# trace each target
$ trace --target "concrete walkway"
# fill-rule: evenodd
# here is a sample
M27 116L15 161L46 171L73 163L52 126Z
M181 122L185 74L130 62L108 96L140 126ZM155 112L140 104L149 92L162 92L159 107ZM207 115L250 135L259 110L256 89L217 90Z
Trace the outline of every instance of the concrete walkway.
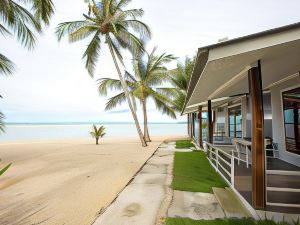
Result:
M116 199L99 217L93 225L160 225L164 224L164 218L169 217L175 217L190 218L196 220L209 220L219 218L224 218L228 215L228 211L224 210L219 202L220 198L216 198L214 194L177 191L171 189L173 163L175 152L191 152L191 149L176 149L174 141L167 144L163 143L154 154L146 163L137 174L132 181L119 195Z
M168 144L161 144L157 151L155 153L147 162L133 180L119 195L116 199L95 222L94 225L152 225L156 224L158 215L162 215L165 210L161 210L161 207L168 207L169 204L164 204L165 198L172 179L173 157L175 149L175 143L170 143Z

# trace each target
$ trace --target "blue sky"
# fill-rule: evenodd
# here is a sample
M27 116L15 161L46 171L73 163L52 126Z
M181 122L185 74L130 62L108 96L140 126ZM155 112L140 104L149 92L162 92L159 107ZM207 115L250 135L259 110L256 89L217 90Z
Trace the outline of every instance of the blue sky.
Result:
M38 42L34 51L28 51L20 46L14 38L0 38L0 51L17 64L17 71L12 77L1 77L0 89L4 99L0 101L0 108L6 115L8 122L75 122L106 121L132 121L131 116L125 104L110 112L104 112L106 98L100 97L97 92L96 80L103 77L111 77L116 78L116 72L106 48L103 48L94 79L90 78L85 69L81 58L87 42L82 42L74 44L68 44L67 40L58 43L54 33L57 24L64 21L82 19L82 13L87 10L83 0L53 0L56 7L56 13L51 22L51 26L45 29L44 34L38 37ZM251 0L209 0L187 0L183 1L175 0L133 0L132 7L145 9L145 15L143 20L152 28L153 38L146 47L150 50L157 45L159 51L171 53L183 60L186 55L193 56L199 47L214 43L219 39L224 37L233 38L300 21L300 16L299 12L300 4L299 0ZM184 121L186 117L180 118L176 121L162 115L156 111L154 104L150 102L149 109L149 122L173 122ZM127 60L127 68L130 69L130 54L124 53ZM172 69L176 63L167 66Z

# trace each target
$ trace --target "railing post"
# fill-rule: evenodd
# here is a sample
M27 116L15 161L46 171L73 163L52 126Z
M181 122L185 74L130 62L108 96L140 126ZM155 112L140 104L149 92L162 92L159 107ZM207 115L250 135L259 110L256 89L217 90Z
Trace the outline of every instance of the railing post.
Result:
M234 175L235 177L234 172L235 167L234 162L234 155L232 154L234 154L232 150L231 163L231 183L234 188Z
M219 162L219 154L218 149L214 149L216 150L216 170L219 171L218 167L220 166L218 166Z

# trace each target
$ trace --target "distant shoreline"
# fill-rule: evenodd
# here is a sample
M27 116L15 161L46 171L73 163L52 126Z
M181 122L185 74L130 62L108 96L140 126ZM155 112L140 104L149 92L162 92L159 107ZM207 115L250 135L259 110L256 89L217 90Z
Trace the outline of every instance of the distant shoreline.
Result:
M98 124L105 125L115 125L113 124L120 125L124 125L129 124L127 125L135 124L132 122L52 122L54 123L40 122L29 123L23 122L19 123L11 122L7 122L6 125L8 126L15 125L13 126L24 125L39 125L37 126L44 125L88 125L95 124L100 125ZM169 122L149 122L149 124L186 124L186 122L173 122L175 123Z

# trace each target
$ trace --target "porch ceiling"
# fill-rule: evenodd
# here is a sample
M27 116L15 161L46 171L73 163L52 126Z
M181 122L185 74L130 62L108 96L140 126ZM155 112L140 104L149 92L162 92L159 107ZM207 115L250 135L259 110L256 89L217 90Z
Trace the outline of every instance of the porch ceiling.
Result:
M247 71L252 67L256 66L258 60L261 60L262 76L262 81L263 89L266 90L277 82L300 72L300 23L289 27L279 28L271 31L242 38L199 49L199 52L208 51L208 58L205 65L201 68L197 67L199 59L198 57L189 88L190 95L187 96L185 108L183 112L184 113L193 106L201 104L209 100L239 95L248 93L248 82Z

